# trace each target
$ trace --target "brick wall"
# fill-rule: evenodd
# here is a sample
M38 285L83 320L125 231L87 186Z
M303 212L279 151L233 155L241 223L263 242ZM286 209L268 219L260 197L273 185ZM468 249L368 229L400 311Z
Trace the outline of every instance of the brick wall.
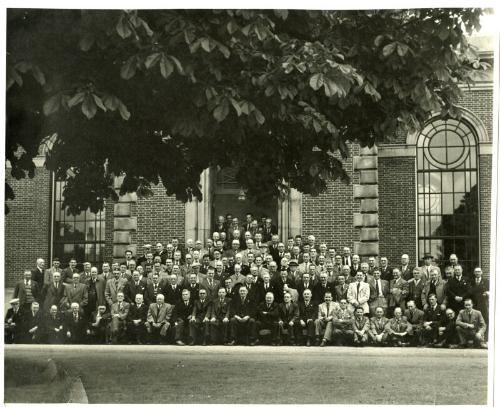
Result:
M410 257L411 263L415 265L416 247L416 202L415 193L416 189L415 170L415 159L411 157L383 158L379 157L379 210L380 256L387 256L390 265L394 266L400 264L400 258L403 253L407 253Z
M132 210L133 215L137 215L137 232L132 234L132 244L137 244L137 250L140 255L143 251L142 246L148 243L154 246L158 241L166 245L174 237L178 237L180 242L183 243L185 234L185 204L179 201L173 196L167 196L163 185L159 183L159 186L153 188L154 196L146 199L138 199Z
M492 155L485 155L480 157L479 163L480 167L479 169L480 207L480 256L481 266L486 276L489 277L490 273L490 265L491 223L491 197L492 175Z
M14 201L9 201L10 213L5 216L5 287L12 287L22 276L23 270L34 268L38 257L43 257L48 265L49 250L51 186L50 173L43 168L37 168L33 179L16 180L8 176L10 170L6 169L6 180L13 189L16 196Z
M351 156L348 160L344 162L344 167L351 178L350 184L346 185L337 180L328 182L328 187L326 192L314 197L304 194L302 201L302 235L305 236L311 234L315 236L318 243L326 242L329 247L334 247L338 251L344 246L348 246L352 248L354 241L359 240L359 231L353 227L353 213L359 211L359 203L353 199L353 184L359 183L359 173L353 171L352 155L359 155L359 146L354 144L350 146Z

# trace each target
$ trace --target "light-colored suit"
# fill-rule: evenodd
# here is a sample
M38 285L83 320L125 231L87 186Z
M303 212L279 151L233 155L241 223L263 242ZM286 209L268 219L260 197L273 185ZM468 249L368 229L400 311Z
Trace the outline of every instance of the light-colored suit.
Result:
M75 284L67 284L65 288L64 295L61 301L61 304L65 304L69 308L72 302L79 303L80 307L86 306L88 302L88 295L87 286L82 283L78 283L75 288Z
M201 288L205 289L207 293L207 298L210 300L214 300L218 298L218 291L220 286L220 282L217 280L213 279L212 284L211 286L209 283L207 278L200 283Z
M388 300L388 305L393 308L396 307L401 307L402 311L406 310L405 309L405 302L408 292L408 282L401 277L397 280L391 280L389 286L390 292Z
M117 295L119 292L123 292L124 287L127 283L127 279L124 279L120 278L117 280L113 278L114 279L111 279L106 282L105 295L106 300L110 306L117 301Z
M363 307L363 310L365 314L369 313L369 308L368 303L370 296L370 288L369 284L364 282L360 282L359 292L358 294L357 286L358 282L353 282L349 284L347 295L347 301L349 302L351 311L355 312L354 311L355 307L359 305Z
M151 303L148 310L146 326L149 332L153 328L152 324L157 323L161 324L160 335L165 336L170 326L170 321L172 314L174 306L170 304L164 303L159 307L157 303Z
M465 343L467 339L474 338L474 334L478 334L483 338L486 331L486 324L482 315L480 311L472 309L470 315L465 308L464 310L460 310L456 321L457 331L460 338L461 343ZM475 325L473 328L469 328L468 325L469 324Z
M111 325L111 330L113 334L125 328L127 318L130 306L129 302L122 301L120 305L118 302L113 303L111 307L111 314L112 318Z

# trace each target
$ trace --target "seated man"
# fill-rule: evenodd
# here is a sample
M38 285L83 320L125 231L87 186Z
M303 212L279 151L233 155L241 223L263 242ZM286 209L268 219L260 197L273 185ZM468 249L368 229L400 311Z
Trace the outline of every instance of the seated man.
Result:
M226 290L223 286L218 289L218 298L213 301L211 310L209 327L211 343L214 344L219 344L221 343L226 344L228 340L228 334L230 310L231 299L226 297Z
M306 346L310 346L315 337L315 321L318 314L317 305L312 302L312 292L310 288L306 288L302 293L303 300L299 302L299 322L302 329L305 334L305 342Z
M42 314L40 311L40 306L38 302L31 302L31 311L26 313L23 317L23 325L22 323L23 330L22 334L23 338L23 343L31 344L40 343L41 338L42 334Z
M146 330L146 325L147 320L148 308L144 303L144 299L143 294L137 293L135 296L135 302L132 304L130 306L127 318L127 329L128 339L129 343L138 344L142 344L147 343Z
M445 312L446 317L442 320L438 329L438 341L434 347L441 347L458 348L458 335L456 327L456 320L454 311L449 307Z
M268 292L265 294L265 298L264 302L260 303L257 308L256 320L257 331L261 337L261 331L268 330L271 343L273 345L278 343L278 328L279 310L279 306L274 300L274 295L272 292Z
M61 344L64 342L63 329L63 322L60 315L59 316L59 311L56 305L52 305L49 310L49 312L43 319L43 331L44 341L49 344Z
M409 335L409 340L411 345L415 346L422 345L422 334L424 318L424 311L417 308L414 300L407 301L407 308L404 313L404 316L411 325L412 329Z
M327 291L324 295L324 302L318 305L318 316L315 322L316 326L316 342L319 343L321 335L323 335L321 341L320 346L325 346L331 339L333 331L332 321L334 316L334 312L339 308L338 304L332 301L333 296L331 292Z
M254 306L248 297L248 289L244 286L239 287L239 296L232 301L230 314L231 316L230 322L231 332L231 340L228 344L235 345L238 332L240 332L246 343L248 343L253 347L258 341L256 337L255 310Z
M87 333L89 337L90 342L96 344L104 344L108 343L109 331L109 325L111 320L111 316L109 312L108 313L104 304L98 306L96 311L92 312L89 322Z
M369 336L372 344L380 346L386 344L387 340L387 333L385 327L389 321L384 315L384 309L381 307L377 307L375 310L375 315L370 320L370 325Z
M442 321L443 317L443 311L441 306L437 302L437 296L434 294L430 294L428 298L429 306L425 308L422 328L422 340L424 345L432 346L437 343L438 335L438 329ZM431 274L434 272L433 270Z
M400 307L396 307L394 310L394 317L388 321L386 325L386 329L388 342L394 346L407 346L409 342L409 336L411 332L412 326L402 314L402 311Z
M464 305L465 309L460 310L456 321L456 327L460 342L460 347L466 347L472 341L475 346L481 348L488 348L484 341L484 336L486 329L486 325L483 317L480 311L473 309L473 304L471 299L464 299Z
M185 343L182 339L188 338L188 344L193 340L189 336L188 330L189 324L189 320L192 314L194 307L194 302L191 298L191 292L186 288L182 290L181 296L181 300L175 306L173 310L173 319L175 326L175 338L176 344L183 347Z
M165 340L168 331L170 327L170 321L172 317L174 307L170 304L164 302L164 294L157 294L155 303L150 304L147 315L147 320L145 324L147 331L150 336L150 341L153 343L160 343ZM185 290L188 296L190 291Z
M364 307L360 305L357 305L354 312L354 317L352 321L353 338L354 346L363 346L367 343L368 339L368 332L370 328L370 322L368 318L364 315L365 311Z
M63 328L66 335L66 343L79 344L85 343L87 341L86 330L86 320L81 310L78 302L73 302L70 306L70 310L66 311L64 318Z
M14 298L9 302L11 306L8 310L5 317L5 344L19 343L20 339L22 318L20 307L20 303L19 298Z
M212 301L207 298L207 290L204 288L200 288L198 293L199 299L195 301L192 314L189 321L189 325L191 340L190 345L201 342L205 346L210 339L209 334L209 323L211 311Z
M112 305L111 310L111 335L112 343L117 343L123 339L125 335L127 318L130 306L130 304L124 300L125 298L123 291L117 294L117 301Z
M352 323L353 317L353 313L349 309L347 299L343 298L339 302L339 307L334 313L332 321L333 333L333 340L335 345L342 345L351 344L353 337Z
M295 345L295 338L297 337L297 333L299 314L299 309L297 304L291 302L291 295L289 292L285 292L283 297L285 303L279 304L278 309L279 317L278 321L279 331L278 329L279 337L279 342L285 342L289 345Z

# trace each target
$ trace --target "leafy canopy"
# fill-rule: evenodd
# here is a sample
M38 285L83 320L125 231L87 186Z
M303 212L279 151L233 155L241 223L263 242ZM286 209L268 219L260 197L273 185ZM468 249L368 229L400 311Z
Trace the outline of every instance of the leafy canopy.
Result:
M58 180L66 180L65 205L72 214L88 208L95 212L102 208L106 198L116 199L112 176L125 175L120 193L135 191L141 196L149 196L152 184L162 182L168 194L175 194L179 200L201 199L199 174L210 166L237 168L236 178L248 194L262 201L285 193L291 187L312 195L325 191L328 179L349 180L342 163L349 155L350 141L366 146L392 138L398 131L415 131L433 110L457 117L458 113L454 105L461 93L458 83L471 83L478 71L485 68L465 36L478 28L482 9L443 9L343 11L232 10L8 10L8 15L7 62L7 135L6 158L11 164L11 175L18 179L35 174L32 160L44 146L47 168L54 171ZM13 190L6 184L6 198L13 199Z

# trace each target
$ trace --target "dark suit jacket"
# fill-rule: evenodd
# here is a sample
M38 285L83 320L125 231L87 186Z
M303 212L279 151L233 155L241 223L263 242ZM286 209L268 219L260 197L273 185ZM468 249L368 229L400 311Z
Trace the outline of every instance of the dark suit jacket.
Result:
M189 283L186 283L183 288L189 290L191 294L190 297L193 301L198 300L199 298L199 294L200 284L198 283L195 284L194 287Z
M389 266L387 266L387 267L385 270L380 267L379 268L379 269L381 273L381 279L389 281L393 279L393 268Z
M489 303L489 297L482 295L489 290L489 281L482 277L480 283L476 283L475 277L471 283L469 289L469 294L473 302L475 308L480 311L485 319L489 318L488 317Z
M274 293L275 301L279 303L283 302L284 290L284 284L285 284L282 280L282 278L278 276L279 277L274 280ZM286 283L289 288L295 288L295 283L293 279L289 278L287 278Z
M181 300L182 296L182 287L178 284L176 285L174 290L171 284L166 284L164 289L165 301L167 303L174 305L179 301Z
M96 305L107 305L106 299L105 296L106 280L105 279L102 275L98 275L95 282L96 300ZM92 286L92 279L88 279L85 283L87 287L88 294Z
M57 290L53 282L52 283L44 285L42 291L41 296L43 303L42 307L43 311L48 311L52 305L56 305L59 308L62 299L64 295L65 285L61 282L59 282Z
M263 324L268 324L266 325L272 324L278 322L279 316L279 306L274 300L273 303L268 307L266 302L262 302L257 306L256 315L256 319Z
M287 324L288 323L293 321L295 323L298 321L299 317L299 308L297 304L295 303L290 303L288 309L286 308L286 304L282 303L283 304L279 304L278 308L279 312L279 319L285 323Z
M325 287L324 288L320 281L314 288L312 300L317 304L324 302L324 295L327 291L332 292L332 296L333 295L335 291L335 286L331 283L327 283Z
M21 308L26 302L26 290L24 282L24 280L21 280L16 284L14 292L14 297L12 298L19 298L19 303ZM40 297L40 286L35 281L31 280L31 292L34 299L34 301L38 301Z
M296 288L298 292L298 300L301 301L303 300L303 293L306 288L304 287L304 283L305 282L301 281L297 284ZM312 282L309 282L308 286L307 288L312 291L311 292L313 295L314 286L316 285Z
M420 326L423 324L424 318L424 311L417 309L413 310L413 315L407 308L404 313L404 317L406 317L408 321L413 327Z
M192 314L193 313L194 305L194 301L191 297L187 306L186 305L183 300L179 301L175 306L173 312L173 320L176 321L178 320L187 321Z
M230 315L230 311L231 299L226 297L222 303L219 299L214 300L212 303L210 318L215 318L219 321L225 318L229 319Z
M88 294L86 285L82 283L78 283L75 288L73 284L66 285L62 301L67 303L68 307L74 302L79 303L80 307L87 305L88 299Z
M416 307L420 309L423 309L422 298L422 294L424 287L425 283L424 280L420 279L418 285L415 284L415 280L411 279L408 283L408 294L406 300L407 301L411 300L415 301Z
M207 298L211 300L216 300L218 296L218 290L220 286L221 283L214 278L213 283L212 281L212 286L209 285L207 279L204 279L200 284L201 288L205 289L207 293Z
M64 312L64 317L63 324L65 332L71 332L71 336L70 341L73 342L80 342L84 340L86 335L86 320L82 310L79 311L77 320L74 319L73 314L71 310Z
M349 284L345 283L343 288L341 285L334 286L335 290L334 300L337 302L338 302L342 299L348 300L347 299L348 285Z
M44 283L44 276L45 270L40 271L36 266L31 272L32 274L32 278L31 276L32 281L36 281L39 287L43 287Z
M153 282L147 282L146 286L145 295L145 301L147 305L151 304L156 302L156 296L157 294L161 294L165 295L165 285L164 281L160 281L158 284L158 288L155 295L154 285Z
M147 318L148 308L148 307L145 303L141 304L141 308L136 305L138 304L132 303L129 308L129 311L127 316L128 320L129 321L141 319L141 323L145 323Z
M452 278L448 281L446 286L447 298L447 305L456 311L463 308L464 301L469 295L469 291L470 287L468 281L462 276L460 282L456 277ZM455 301L455 296L459 296L464 299L460 302Z
M424 316L423 318L425 322L432 322L432 326L434 327L439 326L444 318L446 318L445 314L441 309L440 305L438 304L437 303L435 310L432 309L430 305L429 306L424 312Z
M73 270L68 267L62 271L61 277L61 281L67 284L68 284L72 283L73 279L73 273L79 273L79 270L75 268Z
M210 317L211 313L212 301L209 299L205 299L203 305L200 299L194 302L194 305L192 315L198 319L202 320L206 317Z
M256 288L258 293L257 295L258 303L262 303L265 299L265 295L269 292L273 293L273 296L275 291L275 287L272 281L269 282L269 285L267 289L265 289L264 284L263 280L262 282L258 283Z
M237 315L241 317L250 316L250 318L254 318L256 309L255 306L247 296L243 302L239 295L233 299L231 303L230 314L231 317Z
M369 284L370 288L370 297L369 302L371 302L377 299L378 297L377 289L375 285L375 279L371 280ZM387 298L389 294L389 285L388 281L384 280L381 279L381 289L383 297L387 299Z
M141 294L145 297L146 290L146 286L147 284L144 279L139 280L137 287L135 281L132 280L127 283L124 288L125 301L126 301L132 304L135 302L135 298L136 294Z
M309 319L312 319L313 321L317 318L318 312L318 308L316 304L311 300L307 306L304 301L300 301L298 304L299 308L299 318L305 322Z

